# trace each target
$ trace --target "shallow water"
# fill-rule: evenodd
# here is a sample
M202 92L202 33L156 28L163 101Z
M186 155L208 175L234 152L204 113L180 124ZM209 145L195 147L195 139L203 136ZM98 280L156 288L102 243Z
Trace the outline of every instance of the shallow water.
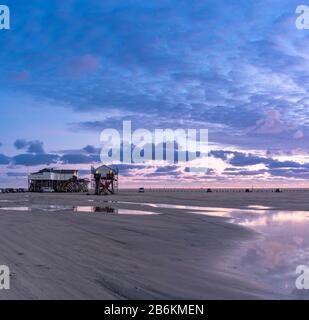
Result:
M5 211L19 211L26 212L37 211L50 212L71 211L77 213L106 213L110 214L129 215L148 215L159 214L159 213L148 211L136 210L122 209L118 209L111 207L86 206L76 206L54 205L33 205L31 206L7 207L0 207L0 210Z
M0 210L7 211L31 211L31 208L29 207L22 206L20 207L0 207Z
M67 210L72 209L72 206L58 205L32 205L30 206L24 206L6 207L0 207L0 210L5 211L33 211L35 210L53 212Z
M121 209L109 207L105 207L85 206L76 206L78 207L74 207L74 212L81 213L79 212L90 213L98 213L96 212L108 213L124 215L154 215L159 214L159 213L148 211L137 210Z
M309 299L309 290L297 290L295 283L297 277L296 270L297 266L302 265L309 266L309 211L293 211L238 209L224 209L220 212L217 207L214 212L208 212L202 213L207 215L225 217L231 218L232 222L252 229L256 231L261 235L257 240L250 243L248 248L243 255L240 263L241 267L246 273L251 275L251 279L257 280L259 283L263 283L269 290L274 292L279 298L296 299ZM201 214L201 212L193 212L196 214Z
M290 299L309 299L309 290L297 290L295 283L297 277L296 270L297 266L302 265L309 266L309 211L282 211L259 205L251 205L244 209L202 207L178 205L147 203L135 203L138 204L155 208L163 208L184 209L194 211L190 213L229 218L230 222L255 230L260 235L257 240L250 242L241 257L241 261L237 267L249 274L251 280L255 280L269 290L274 293L275 297Z
M149 206L155 208L177 209L192 210L202 210L200 211L206 210L210 210L210 208L208 207L195 206L179 205L168 204L154 203L150 203L134 202L118 201L118 203L123 204L133 204L138 205Z

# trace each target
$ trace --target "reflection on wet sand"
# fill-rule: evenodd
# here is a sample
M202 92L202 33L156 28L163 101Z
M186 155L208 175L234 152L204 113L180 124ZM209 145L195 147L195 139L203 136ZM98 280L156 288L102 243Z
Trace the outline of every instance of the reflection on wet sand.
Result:
M31 211L31 208L29 207L0 207L0 210L7 211Z
M59 205L31 205L31 206L5 207L0 207L0 210L3 211L32 211L36 210L41 211L53 212L67 210L72 209L72 207L71 206Z
M217 207L215 211L205 213L203 214L230 218L232 222L245 227L251 228L260 233L259 239L253 242L245 252L242 257L240 265L243 270L252 275L256 280L265 284L269 290L274 292L282 298L293 299L309 299L309 292L297 290L295 284L296 276L296 267L299 265L309 265L309 211L287 211L269 210L233 209L218 211ZM195 214L201 214L201 212L195 212Z
M179 205L171 204L153 203L133 202L119 201L116 203L123 204L131 204L138 205L147 206L155 208L177 209L182 210L187 210L206 211L210 211L210 212L218 210L219 211L225 210L229 210L231 209L219 208L214 208L199 206Z
M225 208L215 207L206 207L152 203L118 202L120 203L135 204L157 208L165 208L185 210L195 214L230 218L230 222L238 224L245 227L252 228L260 234L258 240L251 242L241 259L240 268L259 282L263 283L267 288L280 298L309 299L309 293L297 290L296 291L295 282L297 276L295 270L298 265L309 265L309 212L305 211L278 211L266 206L258 205L251 205L244 209Z
M27 212L36 211L51 212L72 211L76 213L106 213L110 214L129 215L151 215L160 214L155 212L149 211L136 210L122 209L106 206L107 207L93 206L72 206L50 205L34 205L30 206L10 207L0 207L0 211L18 211Z
M147 211L137 210L122 209L110 207L104 207L86 206L76 206L78 207L74 207L74 212L81 213L81 212L88 213L99 213L97 212L105 213L109 213L123 215L148 215L159 214L159 213Z
M143 206L143 210L135 210L118 208L114 208L111 202L105 200L106 204L99 206L38 205L34 204L28 206L12 207L0 207L1 212L20 211L24 211L68 213L99 213L111 215L144 215L161 214L151 211L158 208L161 213L165 211L161 209L177 209L177 212L199 215L207 215L228 218L231 223L235 223L241 226L253 229L258 232L260 236L256 240L249 242L248 246L243 252L241 256L241 261L237 261L237 268L243 271L245 275L250 275L251 278L262 284L275 294L279 298L304 299L309 299L309 292L296 290L295 281L297 276L295 271L298 265L309 265L309 212L305 211L286 211L274 210L265 206L253 205L243 209L213 207L204 207L155 203L116 202L119 204L134 204Z

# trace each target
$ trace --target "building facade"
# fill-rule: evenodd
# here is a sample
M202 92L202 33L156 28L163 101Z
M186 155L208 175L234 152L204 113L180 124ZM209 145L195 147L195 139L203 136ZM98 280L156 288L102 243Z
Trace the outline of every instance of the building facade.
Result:
M52 189L56 192L88 192L88 187L89 181L86 179L78 179L78 170L66 170L49 168L45 168L45 169L32 173L28 177L28 187L30 192L41 192L44 188L48 188Z

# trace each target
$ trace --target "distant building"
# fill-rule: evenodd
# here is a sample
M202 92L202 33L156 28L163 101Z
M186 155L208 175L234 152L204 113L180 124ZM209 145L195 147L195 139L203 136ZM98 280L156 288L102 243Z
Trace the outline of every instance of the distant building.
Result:
M103 195L114 194L118 192L118 169L113 168L105 165L103 165L97 168L92 167L91 169L92 183L96 195Z
M44 188L50 188L57 192L88 192L88 187L89 181L85 179L78 179L78 170L66 170L49 168L45 168L45 169L32 173L28 177L28 187L30 192L40 192Z

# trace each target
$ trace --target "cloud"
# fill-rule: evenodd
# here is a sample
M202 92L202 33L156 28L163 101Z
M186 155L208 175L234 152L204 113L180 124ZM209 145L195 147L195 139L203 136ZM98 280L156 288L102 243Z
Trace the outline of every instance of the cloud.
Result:
M304 133L300 130L298 130L294 133L293 137L296 139L302 139L304 137Z
M26 140L22 139L17 139L14 143L15 148L19 150L26 148L28 143L27 142Z
M210 151L209 155L220 159L225 161L230 164L234 166L250 166L260 164L268 164L273 160L270 158L262 157L254 155L250 153L246 154L247 153L220 150Z
M29 153L40 154L44 154L45 152L43 146L43 142L37 141L37 140L35 141L29 141L27 145L28 145L28 147L27 152Z
M178 167L174 165L170 165L166 166L162 166L158 168L157 168L155 172L158 173L167 173L165 174L173 173L177 171Z
M287 178L292 178L296 179L305 180L309 178L309 169L304 168L300 168L296 169L294 168L290 168L292 169L273 169L268 172L273 176L275 176Z
M309 165L307 164L303 164L293 161L282 161L272 160L268 162L268 167L272 169L273 168L297 168L306 167Z
M2 154L0 154L0 165L5 165L10 163L10 158Z
M215 168L209 168L208 172L203 176L196 177L188 174L189 168L183 168L182 164L172 165L168 164L159 166L154 163L148 164L126 164L120 163L112 165L118 168L121 176L128 178L134 177L140 181L155 178L166 180L172 177L178 180L189 181L200 181L204 179L220 182L218 181L226 182L235 177L239 179L245 179L250 176L262 180L281 177L288 179L294 179L303 181L309 177L309 162L301 162L289 160L281 161L268 157L257 156L252 154L226 150L214 150L210 152L210 157L221 159L231 167L226 167L220 175ZM21 154L11 157L0 155L0 165L19 166L51 166L73 165L78 167L85 165L90 166L91 165L98 166L101 164L99 155L95 154L89 154L82 148L79 153L55 154ZM14 171L8 171L8 177L14 177ZM264 165L263 169L256 169L255 165ZM84 174L89 174L89 170L85 170L83 166Z
M252 132L260 134L276 134L293 130L297 127L293 124L282 120L279 111L275 110L273 110L266 112L265 118L257 121L256 126L251 129Z
M269 171L264 169L258 170L237 170L237 171L229 169L225 169L224 172L225 175L232 176L239 176L237 177L244 176L255 176L255 177L259 175L263 175Z
M300 168L309 169L309 163L302 163L295 161L281 161L274 159L270 157L263 157L254 155L250 153L245 153L233 151L216 150L214 151L210 151L209 156L223 160L227 163L237 168L228 168L227 171L233 171L231 170L238 171L237 167L244 167L258 165L262 164L266 166L266 167L270 169L281 168Z
M83 148L83 152L84 151L89 154L94 154L99 153L99 150L93 146L89 145L87 145L87 146Z
M41 165L45 165L56 164L59 160L59 156L54 154L21 154L11 158L11 163L15 165L32 166Z
M14 143L15 148L19 150L26 149L27 147L27 151L28 153L39 154L43 154L45 153L44 149L43 145L44 146L43 142L37 140L31 141L27 141L24 139L17 139Z

